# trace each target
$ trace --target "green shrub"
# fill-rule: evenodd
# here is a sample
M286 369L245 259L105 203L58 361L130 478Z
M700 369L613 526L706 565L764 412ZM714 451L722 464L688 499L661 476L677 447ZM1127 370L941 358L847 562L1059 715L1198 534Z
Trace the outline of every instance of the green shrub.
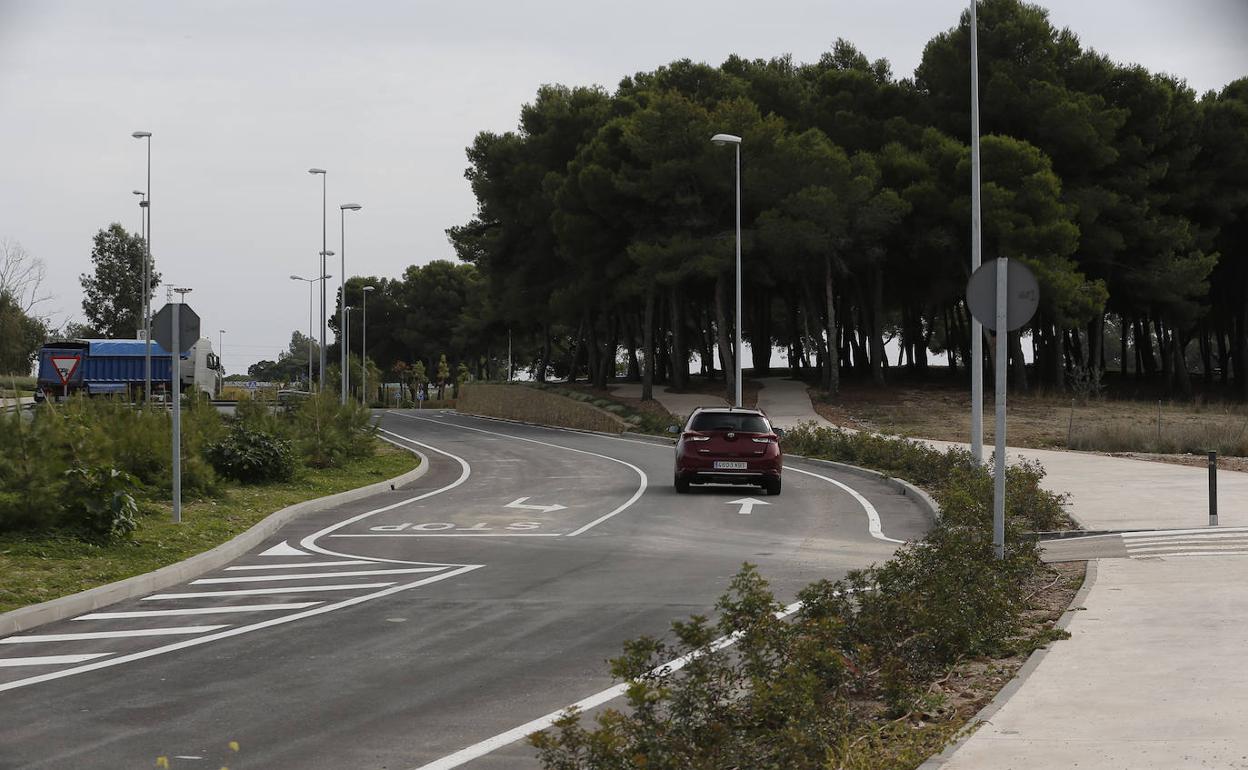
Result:
M286 481L293 477L295 468L295 458L290 442L263 432L249 429L245 424L236 424L224 438L207 446L206 451L209 460L216 472L225 477L245 483L258 483L272 481Z
M298 451L308 465L314 467L337 467L350 460L370 456L374 446L372 438L377 429L371 423L370 411L350 399L345 405L340 405L338 397L333 393L322 391L307 398L294 413L293 436Z
M129 537L137 526L138 507L133 494L137 482L129 474L110 467L89 467L77 466L66 472L66 483L61 501L62 526L82 532L87 539L102 542L109 542Z

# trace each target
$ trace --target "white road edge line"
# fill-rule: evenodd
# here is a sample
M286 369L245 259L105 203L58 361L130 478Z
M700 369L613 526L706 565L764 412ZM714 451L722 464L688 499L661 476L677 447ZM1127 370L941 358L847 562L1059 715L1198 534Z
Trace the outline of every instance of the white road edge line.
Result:
M304 568L334 566L374 564L372 560L343 560L319 562L273 564L264 564L226 567L224 571L236 571L259 570Z
M391 582L357 583L334 585L296 586L273 588L249 589L157 594L144 597L140 601L193 598L210 598L222 596L241 596L283 594L290 593L310 593L328 591L356 590L364 588L380 588L395 585Z
M437 582L478 569L484 565L466 565L411 583L396 586L362 596L356 597L244 626L237 627L155 648L28 678L0 683L0 692L15 689L143 659L279 625L330 612L403 591Z
M1227 534L1240 533L1238 534L1248 533L1248 527L1221 527L1217 528L1205 527L1206 528L1166 530L1145 530L1120 533L1122 537L1135 539L1137 538L1160 537L1179 535L1206 534L1216 533Z
M1133 552L1128 555L1134 559L1154 558L1187 557L1214 556L1239 556L1248 555L1248 551L1204 551L1200 552L1179 552L1141 553Z
M442 567L423 567L333 572L266 575L253 575L198 579L191 581L191 585L210 584L226 584L330 578L370 576L439 571ZM316 584L310 584L308 588L314 589Z
M818 478L834 485L852 495L863 508L868 518L868 529L871 536L876 539L893 543L904 544L906 541L887 537L882 530L881 519L878 512L870 502L861 494L849 486L841 482L823 475L789 466L788 470Z
M358 555L332 551L316 545L317 540L355 522L443 493L461 485L469 478L471 471L469 464L463 459L437 448L416 441L384 429L378 426L378 430L403 441L443 454L459 463L461 467L461 476L450 484L395 503L365 512L336 523L307 536L300 541L300 546L307 550L326 555L357 559ZM373 561L406 564L421 564L448 567L468 566L464 565L442 564L434 565L428 562L416 562L376 557L367 557ZM416 454L424 464L429 462L428 456L417 450L381 436L382 440Z
M248 605L160 610L147 610L91 613L73 618L74 621L125 619L187 615L222 614L238 612L273 611L301 609L323 603L319 601L291 603Z
M332 538L361 538L414 537L463 537L470 538L475 537L479 538L490 537L564 537L562 533L516 533L378 533L340 534L328 535Z
M414 770L450 770L506 746L531 734L550 727L570 709L575 708L583 712L596 707L625 694L629 683L620 683L560 709L427 764L420 766ZM741 637L742 633L738 631L717 639L705 648L693 652L652 669L651 674L666 675L679 670L689 663L709 653L731 646ZM779 620L787 617L801 608L801 601L789 605L775 615Z
M229 624L138 629L58 634L36 634L20 636L11 636L0 640L0 644L56 642L120 638L161 636L166 635L195 635L227 627Z
M409 419L430 422L507 439L522 441L581 454L597 457L621 464L631 469L638 474L640 481L637 491L624 503L608 513L565 535L567 537L575 537L593 528L629 508L641 497L648 485L648 476L639 467L620 459L589 451L541 441L534 439L486 430L458 424L453 422L436 420L390 411L390 414Z
M878 512L868 500L855 490L843 483L822 475L789 466L785 467L790 470L819 478L843 489L853 496L863 507L868 517L869 523L869 531L872 537L888 542L903 544L907 541L888 537L884 535L880 518ZM655 448L671 450L673 447L651 442L606 435L596 436L610 440L643 445ZM532 426L546 429L585 435L597 435L550 426ZM479 429L445 422L441 424L454 425L469 430L477 430L481 432L490 433ZM521 438L520 440L533 441L535 440ZM572 449L570 451L583 451ZM566 447L560 448L571 449Z
M42 656L15 658L0 658L0 667L36 666L73 664L106 656L112 653L92 653L90 654ZM5 685L0 685L0 690L6 689Z

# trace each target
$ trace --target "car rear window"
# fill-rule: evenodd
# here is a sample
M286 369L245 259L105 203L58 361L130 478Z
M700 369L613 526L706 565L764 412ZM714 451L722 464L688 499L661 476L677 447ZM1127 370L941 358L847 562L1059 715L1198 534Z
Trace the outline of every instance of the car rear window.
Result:
M703 432L710 431L728 431L754 433L767 433L771 432L767 423L760 415L750 414L703 412L695 415L689 429L695 431Z

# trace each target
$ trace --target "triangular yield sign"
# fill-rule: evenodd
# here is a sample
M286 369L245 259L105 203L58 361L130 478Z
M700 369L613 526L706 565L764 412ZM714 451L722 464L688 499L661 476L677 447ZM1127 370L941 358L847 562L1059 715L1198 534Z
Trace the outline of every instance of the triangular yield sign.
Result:
M56 370L63 384L67 384L80 362L81 357L77 355L69 355L55 356L50 357L51 363Z

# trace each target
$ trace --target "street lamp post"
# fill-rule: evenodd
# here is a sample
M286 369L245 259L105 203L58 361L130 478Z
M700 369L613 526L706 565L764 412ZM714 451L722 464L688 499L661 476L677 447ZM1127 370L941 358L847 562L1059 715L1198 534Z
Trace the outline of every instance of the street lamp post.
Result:
M133 195L140 196L139 205L141 216L141 220L139 234L146 245L147 209L146 190L132 190ZM139 313L142 318L137 321L145 327L147 302L146 297L146 264L140 277L141 283L140 291L141 305ZM146 328L140 328L145 338L150 331ZM146 252L144 259L146 263Z
M342 309L343 325L341 329L343 333L342 338L342 342L344 351L349 350L349 335L350 313L354 307L344 305ZM344 379L344 394L349 388L349 370L344 362L344 373L347 375Z
M970 7L972 157L972 251L971 269L972 275L980 267L982 259L981 219L981 181L979 117L977 21L976 12L977 0L971 0ZM971 318L971 359L969 366L972 381L971 450L976 463L983 462L983 340L982 323L977 319Z
M218 360L223 362L224 352L223 337L227 330L219 329L219 343Z
M711 141L718 145L731 144L735 146L736 166L735 184L736 192L736 260L735 315L734 319L735 333L735 407L742 407L742 332L741 324L742 318L741 302L742 298L741 289L741 169L740 152L742 140L739 136L722 133L712 137Z
M368 407L367 374L367 363L366 348L367 337L367 297L369 293L375 290L375 286L367 285L362 288L363 298L362 341L362 353L361 357L362 365L362 402L365 407Z
M363 207L357 203L347 203L340 206L341 217L340 230L341 237L340 254L341 263L340 286L340 297L339 301L340 307L345 306L345 214L347 210L358 211ZM348 366L346 348L345 344L340 351L341 369L341 388L340 403L345 405L349 386L347 370ZM345 328L343 314L340 309L340 331Z
M333 254L327 250L326 200L327 184L327 171L319 168L310 168L308 173L322 176L322 225L322 249L320 253L321 259L320 269L318 275L326 275L326 257ZM325 336L326 332L326 304L325 291L326 287L323 283L321 295L320 346L319 360L320 366L320 382L323 389L326 360Z
M150 295L151 256L150 241L150 199L151 177L151 132L143 131L134 131L131 137L146 140L147 160L147 183L144 193L144 198L140 205L145 209L146 216L144 264L143 269L143 304L145 349L144 362L145 403L150 402L151 394L151 328Z
M313 380L313 352L312 347L314 339L313 334L314 302L313 284L333 276L328 275L324 275L318 278L306 278L296 275L291 275L290 279L307 282L309 286L309 303L308 352L308 391L311 392Z

